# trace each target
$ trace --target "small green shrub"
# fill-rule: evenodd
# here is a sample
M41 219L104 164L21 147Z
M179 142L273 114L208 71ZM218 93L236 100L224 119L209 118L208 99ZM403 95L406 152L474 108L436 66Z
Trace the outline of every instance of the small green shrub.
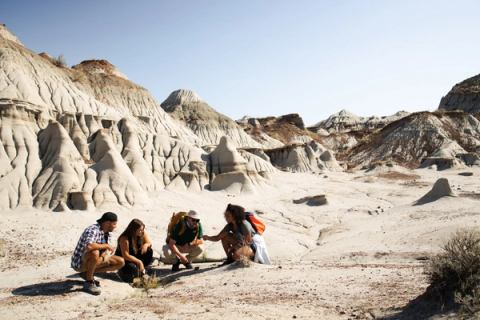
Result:
M480 232L473 230L462 230L455 233L453 237L444 245L443 252L432 258L427 266L426 271L431 287L440 297L444 305L453 305L459 307L461 312L472 315L480 313Z

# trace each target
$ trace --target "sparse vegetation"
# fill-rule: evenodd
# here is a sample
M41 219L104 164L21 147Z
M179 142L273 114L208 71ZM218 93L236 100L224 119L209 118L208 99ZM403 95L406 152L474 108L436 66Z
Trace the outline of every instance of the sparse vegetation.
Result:
M160 279L154 274L151 276L146 276L138 277L133 280L132 286L136 288L140 288L143 289L148 295L148 293L150 289L154 289L158 287L160 283Z
M52 58L55 65L55 66L63 68L67 67L67 63L65 58L63 54L61 54L57 57Z
M429 277L430 287L434 293L438 294L441 299L444 306L460 307L460 313L470 316L480 316L480 232L476 230L460 230L443 246L443 252L434 257L427 266L426 272Z

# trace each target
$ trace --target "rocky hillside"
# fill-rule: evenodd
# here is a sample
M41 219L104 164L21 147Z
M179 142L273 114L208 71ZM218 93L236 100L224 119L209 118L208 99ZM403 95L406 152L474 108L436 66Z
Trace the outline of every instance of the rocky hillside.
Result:
M480 74L475 76L467 79L457 84L448 92L446 96L442 97L439 106L439 110L462 110L466 112L473 113L480 112Z
M262 144L256 141L243 131L241 127L236 122L224 115L216 111L205 102L194 92L190 90L178 90L171 93L167 99L160 106L174 118L192 130L201 140L201 146L218 144L222 136L226 136L230 138L235 146L240 147L262 147Z
M384 116L380 117L376 116L366 117L360 117L344 109L309 128L313 131L320 131L321 134L329 133L342 133L356 131L370 132L384 127L388 124L404 117L408 115L409 113L405 111L400 111L390 116Z
M272 148L277 148L283 145L306 143L312 141L321 142L321 138L316 134L306 129L303 120L299 115L294 113L277 117L256 118L244 117L237 121L244 129L249 134L259 141L263 139L267 139L265 136L269 137L268 147Z
M164 188L195 191L210 188L212 184L228 188L233 185L237 191L254 191L255 187L262 184L268 177L264 170L270 171L274 168L263 159L252 154L240 159L231 148L220 147L212 156L197 146L204 141L190 129L173 119L164 111L147 90L132 82L115 67L105 60L89 60L69 68L46 54L37 54L26 48L2 25L0 38L0 209L28 206L54 210L87 209L94 207L129 206L140 205L146 201L148 192L158 191ZM241 164L235 166L227 165L232 157Z
M409 113L404 111L400 111L390 116L384 116L380 117L376 116L366 117L360 117L344 109L309 128L308 129L322 136L323 143L329 148L336 151L346 150L353 147L364 137L371 133L384 127L390 123L408 115Z
M392 161L402 166L415 168L421 165L425 166L435 165L440 169L446 168L458 165L469 165L478 164L480 148L480 118L478 114L474 115L462 112L418 112L391 123L382 129L364 137L356 146L340 153L339 158L348 162L351 167L366 166L373 162L384 161Z

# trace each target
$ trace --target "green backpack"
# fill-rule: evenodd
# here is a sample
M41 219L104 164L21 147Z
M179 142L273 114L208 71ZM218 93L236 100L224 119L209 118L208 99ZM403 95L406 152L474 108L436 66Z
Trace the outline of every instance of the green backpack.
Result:
M178 223L181 223L181 227L179 231L179 235L182 235L186 230L186 222L185 220L187 216L187 212L179 212L177 213L172 213L172 216L168 225L167 232L166 243L167 241L167 245L173 234L173 231L175 227ZM198 237L199 229L198 225L197 224L196 230L196 234L195 239Z

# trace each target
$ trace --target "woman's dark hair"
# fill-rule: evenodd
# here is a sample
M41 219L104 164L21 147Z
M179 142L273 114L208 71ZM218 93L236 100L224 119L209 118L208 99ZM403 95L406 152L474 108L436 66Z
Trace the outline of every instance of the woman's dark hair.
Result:
M134 249L135 247L134 241L135 239L137 230L142 227L144 228L145 226L143 222L141 220L137 219L133 219L128 225L127 227L119 237L118 239L119 241L121 237L125 237L129 240L129 245L133 246Z
M237 205L229 204L228 203L226 210L226 211L230 213L235 221L238 225L242 224L242 221L245 220L245 209L242 207Z

